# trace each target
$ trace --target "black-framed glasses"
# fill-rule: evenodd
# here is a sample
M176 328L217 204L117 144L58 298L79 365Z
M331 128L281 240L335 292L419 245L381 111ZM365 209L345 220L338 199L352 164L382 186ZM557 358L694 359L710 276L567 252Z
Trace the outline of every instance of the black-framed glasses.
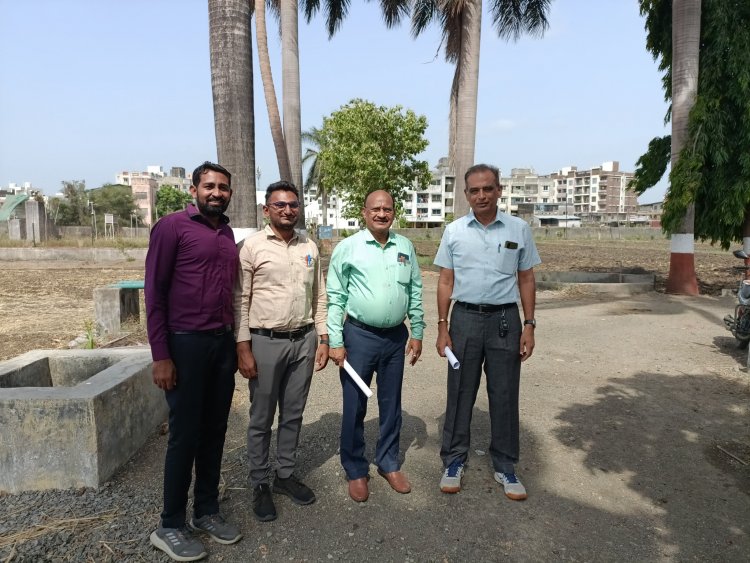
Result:
M288 205L292 210L300 208L300 203L298 201L286 202L282 202L272 202L268 204L269 207L272 206L278 210L284 210Z

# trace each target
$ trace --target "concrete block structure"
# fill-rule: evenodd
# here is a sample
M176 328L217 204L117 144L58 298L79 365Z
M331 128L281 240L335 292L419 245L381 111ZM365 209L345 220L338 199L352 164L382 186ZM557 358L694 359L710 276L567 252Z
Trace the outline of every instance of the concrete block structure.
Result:
M0 363L0 490L12 493L34 490L98 487L104 483L143 445L150 434L167 419L168 409L163 392L152 383L150 352L144 347L133 348L90 350L52 350L34 351Z
M140 317L139 290L143 290L144 282L140 280L118 282L105 287L95 288L93 293L97 333L113 337L120 336L122 323L129 321L139 321Z

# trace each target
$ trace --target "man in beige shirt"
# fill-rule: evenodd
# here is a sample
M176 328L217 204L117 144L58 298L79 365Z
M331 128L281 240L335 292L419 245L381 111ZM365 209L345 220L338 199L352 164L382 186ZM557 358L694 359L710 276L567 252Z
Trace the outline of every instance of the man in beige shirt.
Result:
M263 211L270 224L263 230L248 237L241 248L238 281L235 291L235 307L239 372L249 380L251 403L247 442L250 484L253 489L253 511L259 521L275 520L277 515L271 492L288 495L296 504L306 505L315 502L315 494L294 476L296 450L305 406L314 368L318 371L326 367L329 349L326 322L326 294L317 246L304 235L294 231L299 215L298 189L284 181L271 184L267 189ZM275 476L269 460L269 445L277 404L279 408Z

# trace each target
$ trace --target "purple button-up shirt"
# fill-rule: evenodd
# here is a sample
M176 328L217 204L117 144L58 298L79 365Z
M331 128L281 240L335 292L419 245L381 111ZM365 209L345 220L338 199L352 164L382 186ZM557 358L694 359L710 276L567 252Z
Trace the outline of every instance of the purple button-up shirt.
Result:
M233 289L238 267L238 252L227 217L223 216L219 227L215 229L191 203L186 210L170 214L159 220L152 229L145 265L145 296L148 335L153 361L169 359L168 336L169 331L209 330L233 324Z

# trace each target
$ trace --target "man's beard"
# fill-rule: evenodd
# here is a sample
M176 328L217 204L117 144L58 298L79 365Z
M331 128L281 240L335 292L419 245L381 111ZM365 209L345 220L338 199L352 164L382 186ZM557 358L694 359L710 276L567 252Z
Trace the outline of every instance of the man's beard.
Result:
M196 204L199 210L203 215L216 217L220 216L225 212L228 207L229 202L224 200L222 201L212 201L212 202L196 200Z

